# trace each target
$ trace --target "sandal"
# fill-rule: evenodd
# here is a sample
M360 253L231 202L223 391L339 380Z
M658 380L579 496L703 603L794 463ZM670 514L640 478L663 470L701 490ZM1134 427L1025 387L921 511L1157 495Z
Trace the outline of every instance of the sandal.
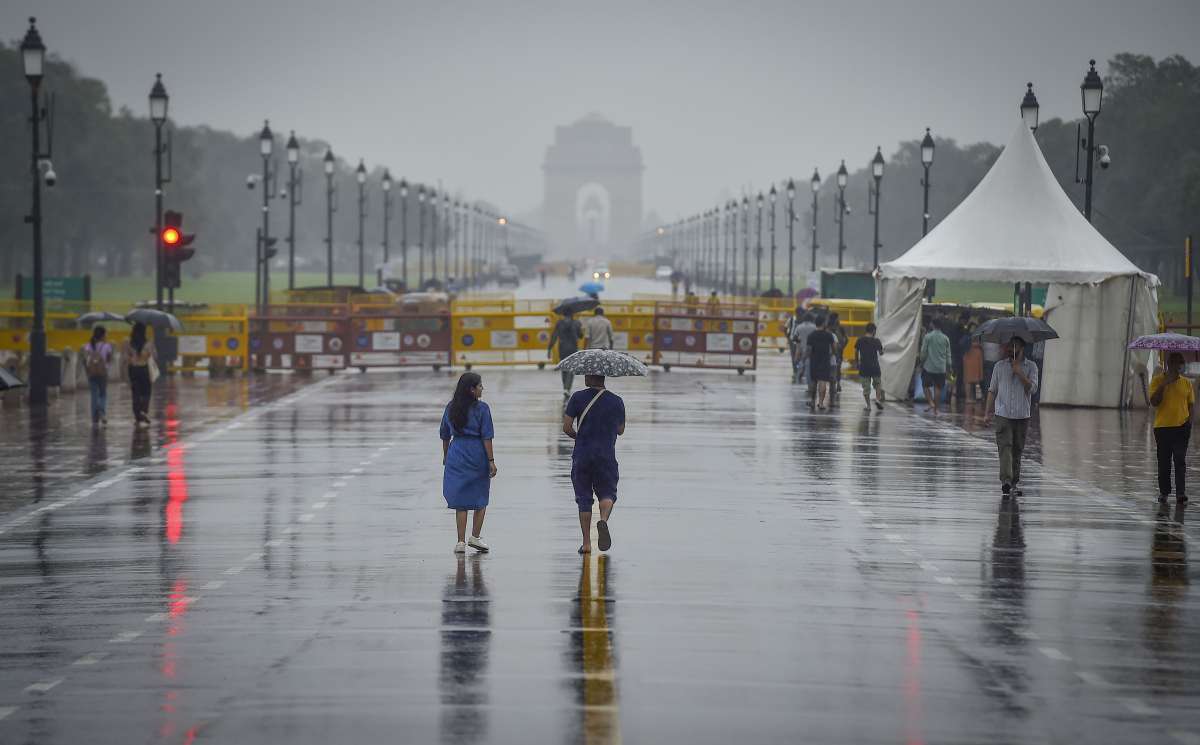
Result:
M590 553L590 549L587 551L585 551L585 547L581 545L579 549L578 550L578 554L583 555L589 553Z

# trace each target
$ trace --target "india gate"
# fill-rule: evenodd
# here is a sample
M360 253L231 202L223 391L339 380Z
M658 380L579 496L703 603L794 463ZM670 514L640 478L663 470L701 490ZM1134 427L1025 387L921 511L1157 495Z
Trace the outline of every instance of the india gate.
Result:
M633 144L631 127L616 125L598 114L590 114L570 125L556 127L555 140L547 149L544 165L544 224L553 254L575 259L587 257L605 258L628 249L642 225L642 178L643 164L640 149Z

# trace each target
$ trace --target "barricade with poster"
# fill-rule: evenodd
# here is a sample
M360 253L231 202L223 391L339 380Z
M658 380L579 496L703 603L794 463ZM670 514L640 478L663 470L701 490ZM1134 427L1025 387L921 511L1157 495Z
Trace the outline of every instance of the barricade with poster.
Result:
M276 304L267 307L265 314L250 317L250 334L251 364L255 369L276 370L336 370L346 367L346 341L349 330L349 306L344 304Z
M756 369L757 351L758 306L754 304L723 304L718 307L671 302L657 302L655 309L655 332L653 337L654 363L669 371L673 367L693 367L709 369L736 369L739 374Z
M448 301L437 298L425 299L414 293L398 302L384 304L377 301L351 304L349 366L364 370L369 367L384 366L430 366L436 371L451 364L451 319Z
M757 299L758 311L758 346L760 350L773 350L780 352L788 350L787 329L788 322L795 312L796 302L787 297L761 298Z
M213 374L223 371L246 370L249 365L249 321L245 305L208 305L176 310L184 329L176 334L177 356L171 369L183 371L194 371L205 370Z
M536 365L541 370L551 361L546 352L554 317L549 300L520 300L491 298L454 301L452 308L452 362L468 369L477 365Z

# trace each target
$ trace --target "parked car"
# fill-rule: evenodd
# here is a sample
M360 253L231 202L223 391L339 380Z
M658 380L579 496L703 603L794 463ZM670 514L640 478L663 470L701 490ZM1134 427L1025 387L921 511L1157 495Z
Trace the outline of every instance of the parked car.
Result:
M670 280L673 273L673 268L669 266L664 265L657 268L655 274L655 279L662 281Z
M603 280L611 278L611 272L606 264L599 264L593 268L592 275L594 280Z
M519 286L520 282L519 272L516 266L510 265L504 265L499 268L497 275L498 284L503 285L508 285Z

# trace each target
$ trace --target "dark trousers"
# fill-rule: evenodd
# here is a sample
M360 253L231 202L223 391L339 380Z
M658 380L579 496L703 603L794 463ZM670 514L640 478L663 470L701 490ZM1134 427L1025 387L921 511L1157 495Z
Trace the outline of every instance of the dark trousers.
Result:
M1176 427L1158 427L1153 430L1156 443L1159 491L1164 498L1171 493L1171 471L1174 466L1175 477L1176 497L1185 497L1185 476L1186 466L1185 457L1189 442L1191 427L1190 423Z
M129 368L129 379L132 397L132 408L135 420L148 418L148 413L152 390L152 384L150 378L148 366L130 366Z
M1021 460L1025 444L1029 419L1010 419L996 415L994 421L995 434L999 456L999 475L1001 483L1015 484L1020 481Z

